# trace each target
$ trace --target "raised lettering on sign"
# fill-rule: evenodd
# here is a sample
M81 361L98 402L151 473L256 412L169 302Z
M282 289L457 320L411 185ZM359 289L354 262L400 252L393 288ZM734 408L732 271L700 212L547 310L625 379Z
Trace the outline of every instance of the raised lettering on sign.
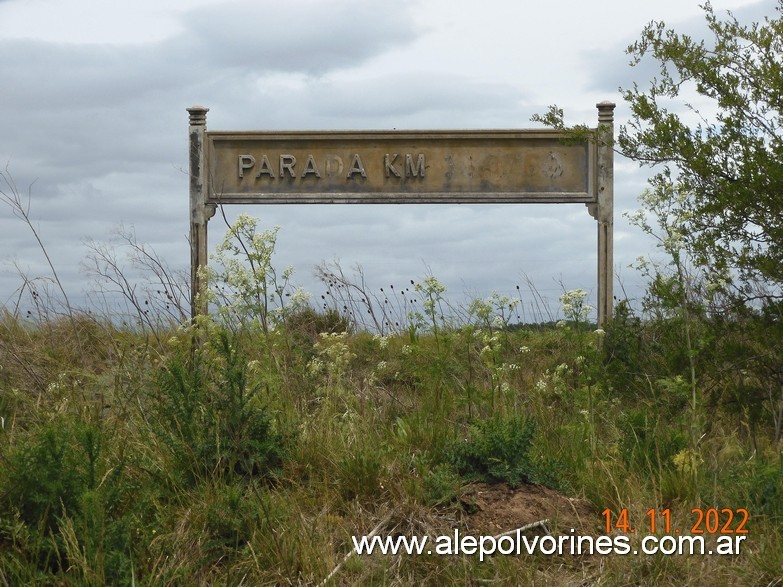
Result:
M263 154L259 159L250 154L243 154L238 156L237 163L237 171L239 179L244 179L248 175L258 179L265 176L271 179L280 178L322 178L321 168L327 177L336 177L343 173L344 165L342 157L332 154L326 155L321 167L313 154L308 154L300 174L297 170L298 160L293 154L281 154L277 157L278 165L278 172L274 169L267 154ZM384 168L386 177L407 178L425 178L426 162L425 156L422 152L417 154L407 153L401 155L397 153L384 155ZM345 179L352 179L356 176L368 177L366 169L360 154L356 153L352 155L350 164Z

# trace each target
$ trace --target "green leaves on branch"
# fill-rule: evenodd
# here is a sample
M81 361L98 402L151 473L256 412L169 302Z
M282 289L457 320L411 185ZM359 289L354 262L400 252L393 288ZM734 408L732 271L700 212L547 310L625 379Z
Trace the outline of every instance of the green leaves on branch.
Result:
M646 84L634 83L630 89L620 90L632 113L628 123L620 126L615 147L620 154L656 170L642 204L649 213L666 215L657 221L664 228L663 245L670 244L675 231L681 238L678 243L699 266L723 276L732 273L746 296L761 289L762 296L779 295L783 279L783 127L781 112L783 98L783 0L778 0L774 15L745 26L730 13L719 17L708 2L703 6L709 38L701 40L674 31L661 22L651 22L642 32L639 39L627 48L631 66L657 65L657 74ZM584 139L586 126L566 126L562 109L552 105L546 114L533 116L533 120L564 132L569 138Z
M782 2L777 3L776 16L745 26L731 14L720 20L709 3L704 6L706 22L712 38L700 41L667 28L664 23L652 23L643 30L641 38L627 49L634 67L652 60L658 63L658 73L645 88L636 83L622 94L631 109L631 122L619 128L618 149L627 157L659 170L650 182L658 208L668 198L677 212L690 251L701 266L735 270L742 283L767 282L779 286L783 280L783 176L783 126L780 112L783 101L783 21L781 17Z
M544 115L534 114L531 118L532 122L537 122L554 129L561 131L563 134L563 142L567 144L577 144L582 143L586 140L594 140L594 135L591 129L586 125L582 124L571 126L566 125L564 119L564 111L556 105L551 105Z

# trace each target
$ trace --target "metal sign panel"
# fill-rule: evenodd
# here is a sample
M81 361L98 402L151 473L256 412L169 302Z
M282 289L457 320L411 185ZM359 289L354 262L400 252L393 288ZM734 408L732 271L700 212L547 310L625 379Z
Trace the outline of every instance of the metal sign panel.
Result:
M491 131L407 131L251 132L206 132L207 203L548 203L596 203L594 144L588 140L578 144L564 144L560 132L545 130L495 130Z

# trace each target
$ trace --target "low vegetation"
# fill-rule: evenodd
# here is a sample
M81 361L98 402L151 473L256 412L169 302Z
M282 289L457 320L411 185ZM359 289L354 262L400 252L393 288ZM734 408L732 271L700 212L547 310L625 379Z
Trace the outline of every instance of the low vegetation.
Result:
M222 247L210 276L213 291L211 315L178 327L140 318L134 323L98 319L83 312L56 319L51 311L29 319L5 311L0 328L0 585L213 585L368 584L574 583L645 584L773 584L782 571L783 469L781 430L783 375L779 341L783 335L780 306L717 312L679 294L676 276L658 273L640 315L623 302L603 331L589 323L584 291L564 292L558 324L528 326L514 322L520 300L495 294L460 311L450 308L444 287L433 277L396 288L397 313L384 309L385 333L361 325L345 302L347 282L326 278L325 307L317 308L270 271L273 233L256 234L255 223L243 217L227 235L247 247ZM612 535L623 532L622 510L640 528L649 524L648 510L666 511L685 529L695 524L692 508L748 510L747 538L736 556L492 555L481 562L477 556L350 555L353 537L367 534L381 522L379 535L448 534L455 528L470 529L470 485L479 481L519 488L535 482L590 501L595 513L586 531L604 534L608 508ZM236 264L240 251L259 252L252 264ZM373 304L370 291L355 303ZM388 299L393 286L376 298Z

